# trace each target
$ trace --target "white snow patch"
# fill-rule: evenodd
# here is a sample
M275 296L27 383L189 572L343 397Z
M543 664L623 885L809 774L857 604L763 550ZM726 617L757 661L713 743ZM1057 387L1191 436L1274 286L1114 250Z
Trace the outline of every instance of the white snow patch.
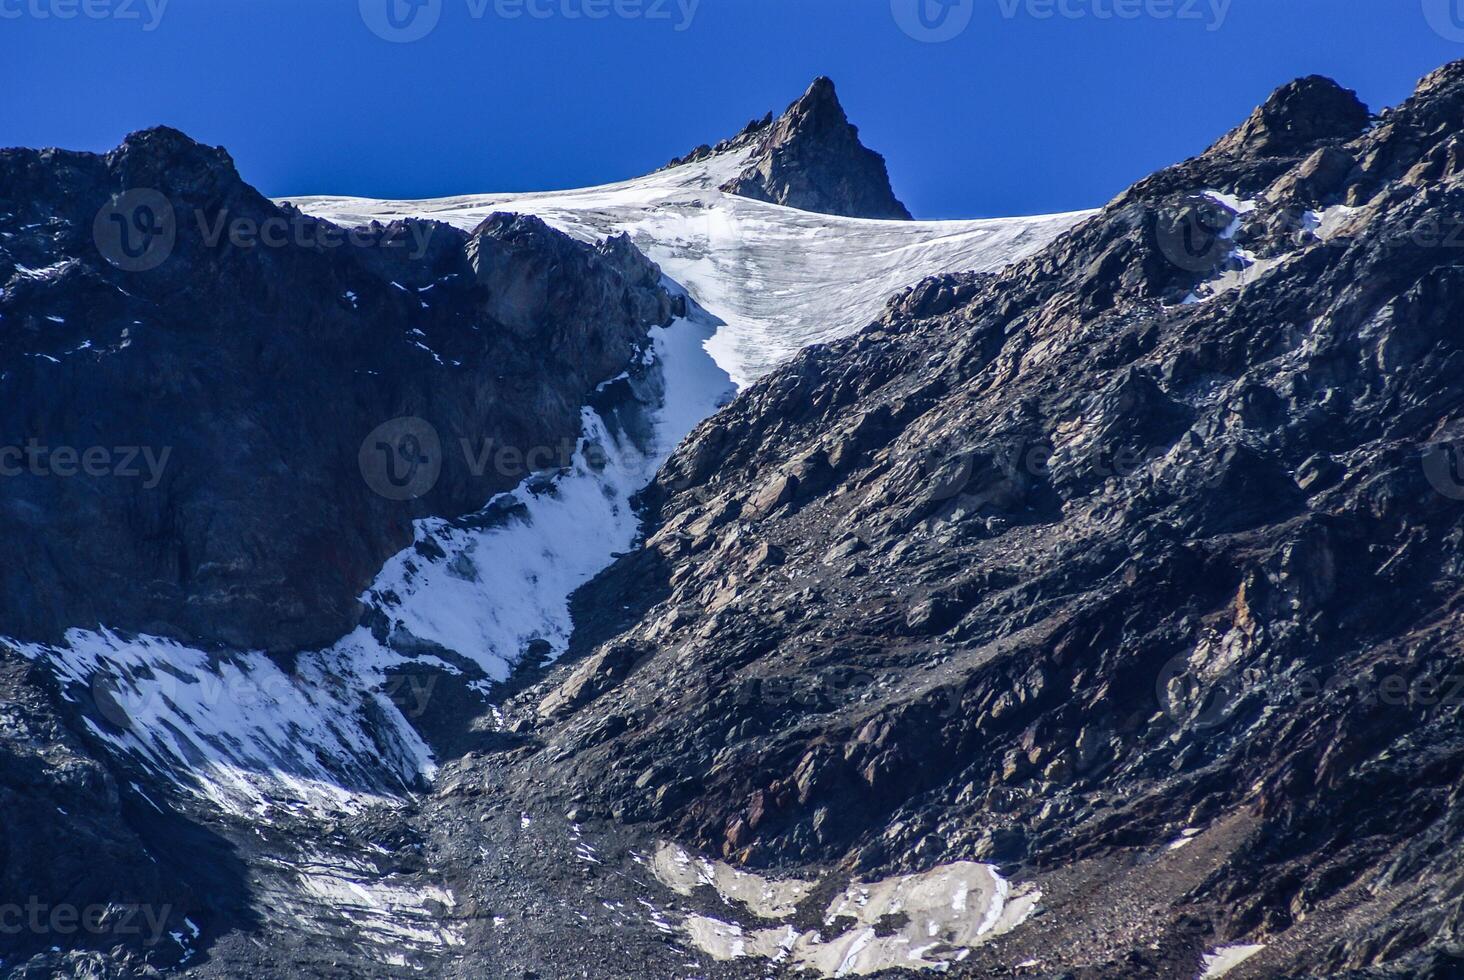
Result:
M385 949L429 952L465 944L460 929L448 913L458 904L451 892L441 886L403 875L378 873L369 860L361 861L325 851L307 851L299 861L269 860L278 875L259 883L263 891L258 904L270 918L286 927L300 928L299 924L324 920L349 921L354 936Z
M1197 828L1183 828L1178 837L1167 845L1167 850L1172 851L1178 850L1189 844L1201 831Z
M761 918L774 919L785 918L794 914L797 905L813 891L817 883L798 879L770 879L737 870L722 862L693 857L683 849L673 844L663 843L658 848L652 860L652 870L656 878L677 894L690 897L698 886L710 886L729 904L735 902Z
M42 267L29 267L19 264L15 265L15 275L23 278L34 279L45 279L54 276L76 261L75 259L67 259Z
M379 689L388 659L366 630L358 630L325 651L301 655L291 675L261 652L204 652L170 640L142 635L129 638L110 631L70 630L63 645L15 644L25 655L48 662L60 678L90 692L101 720L83 719L96 736L193 795L208 799L228 811L260 816L277 806L318 813L353 812L403 791L409 781L431 770L430 752ZM361 720L366 701L378 703L378 716L397 723L374 739Z
M531 641L544 640L555 657L567 647L572 629L568 596L633 545L641 525L629 499L652 479L659 466L696 423L714 412L731 394L730 382L701 348L712 327L692 320L679 320L667 328L654 328L650 334L663 385L662 405L653 412L653 444L644 448L623 433L612 432L594 410L583 410L581 440L570 469L546 492L530 480L495 502L499 510L516 504L516 516L484 529L436 519L418 522L417 541L431 539L448 557L430 562L411 548L390 559L363 599L387 611L398 628L470 658L495 680L504 680Z
M1264 949L1264 944L1222 946L1203 956L1204 970L1198 980L1215 980L1226 975L1244 962Z
M1314 216L1316 224L1312 230L1322 241L1330 241L1349 231L1351 219L1360 212L1362 208L1344 205L1334 205L1320 212L1309 212L1309 216Z
M831 977L871 974L894 968L944 970L966 958L972 948L1020 925L1031 913L1042 894L1030 885L1014 890L990 865L959 861L921 873L850 886L828 904L823 920L826 930L845 917L854 921L850 927L828 939L818 929L801 932L787 924L752 930L714 918L693 914L684 919L683 929L694 945L715 959L761 958ZM678 846L663 843L655 855L653 870L658 880L677 893L688 896L699 886L709 886L729 904L736 902L762 918L787 919L795 913L795 906L813 892L817 882L765 879L718 862L693 858ZM903 914L907 924L892 933L879 936L876 925L888 917Z

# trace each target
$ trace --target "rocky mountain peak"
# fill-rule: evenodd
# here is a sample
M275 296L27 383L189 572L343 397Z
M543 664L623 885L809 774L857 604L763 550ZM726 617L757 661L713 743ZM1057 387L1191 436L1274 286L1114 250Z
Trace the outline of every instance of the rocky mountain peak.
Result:
M1422 96L1464 83L1464 60L1456 60L1437 69L1422 78L1415 89L1415 96Z
M850 123L830 78L821 75L760 137L760 148L748 169L721 188L731 193L810 211L854 217L911 220L911 215L893 192L883 157L860 143L857 127Z
M838 98L834 82L828 76L818 76L810 85L803 95L789 107L784 116L785 119L794 118L813 119L824 118L841 125L848 123L847 116Z
M747 169L720 188L726 192L809 211L853 217L911 220L911 215L893 192L883 157L860 143L857 127L850 123L831 79L822 75L775 121L771 113L749 122L737 135L713 145L702 145L685 156L672 159L668 168L698 162L726 153L755 148Z
M1209 152L1251 157L1266 157L1290 155L1321 140L1354 138L1362 132L1370 120L1369 111L1354 92L1323 76L1312 75L1295 80L1277 89L1243 124L1216 143Z
M236 194L249 191L229 153L223 147L214 147L199 143L181 131L165 126L158 126L130 133L104 157L106 168L120 180L122 188L149 187L167 194Z

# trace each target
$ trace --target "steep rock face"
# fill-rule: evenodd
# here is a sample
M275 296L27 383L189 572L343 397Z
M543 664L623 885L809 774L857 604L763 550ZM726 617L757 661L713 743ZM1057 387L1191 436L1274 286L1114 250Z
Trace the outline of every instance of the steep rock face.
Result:
M597 658L556 673L504 709L536 738L499 765L537 780L526 796L574 803L752 865L823 865L872 876L976 857L1041 883L1049 910L1040 927L991 942L952 973L984 977L1028 958L1081 977L1194 976L1206 948L1244 941L1267 947L1233 975L1453 975L1460 945L1464 753L1456 644L1464 515L1456 442L1464 433L1464 276L1453 241L1464 220L1458 133L1464 125L1464 62L1439 71L1365 133L1367 115L1332 82L1295 82L1207 154L1147 178L1041 254L995 275L940 276L904 291L862 335L805 352L700 426L645 495L654 517L648 541L576 597L580 649Z
M673 305L654 266L625 239L588 247L528 217L494 216L470 235L432 222L408 221L349 232L267 201L239 178L228 155L165 128L136 133L106 156L48 150L0 151L0 396L17 408L0 423L5 488L0 525L13 551L0 576L0 635L51 640L66 628L106 626L207 643L285 650L332 641L356 622L358 596L387 557L410 543L414 518L468 514L525 477L527 465L560 466L579 428L580 409L598 383L618 374L645 344L648 326L669 321ZM517 466L475 466L484 445L515 449Z
M850 123L830 79L821 77L775 121L770 117L750 123L739 135L714 147L702 147L671 165L703 159L714 154L755 147L749 166L721 189L734 194L809 211L853 217L910 220L911 215L893 192L883 157L861 144L857 128Z

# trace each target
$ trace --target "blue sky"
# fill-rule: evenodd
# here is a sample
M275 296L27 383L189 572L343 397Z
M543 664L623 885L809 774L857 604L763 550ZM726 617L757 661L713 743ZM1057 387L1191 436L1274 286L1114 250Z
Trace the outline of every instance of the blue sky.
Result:
M231 151L245 178L269 195L336 193L397 197L579 186L637 175L698 144L729 135L754 115L786 106L818 74L831 75L866 142L887 156L897 191L918 217L988 216L1068 210L1101 204L1140 176L1201 150L1285 80L1311 72L1334 76L1376 109L1404 99L1420 75L1464 54L1464 0L425 0L414 21L399 7L397 21L426 35L410 42L387 41L386 0L0 0L0 144L105 150L133 129L164 122Z

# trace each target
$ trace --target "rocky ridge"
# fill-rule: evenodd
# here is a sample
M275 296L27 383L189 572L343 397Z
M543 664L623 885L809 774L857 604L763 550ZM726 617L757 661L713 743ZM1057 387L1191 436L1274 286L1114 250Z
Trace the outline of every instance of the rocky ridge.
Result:
M25 952L15 975L131 976L178 968L193 976L646 976L767 977L758 958L707 959L684 927L696 915L740 922L751 935L769 924L700 888L685 897L658 886L647 867L662 837L766 874L815 883L786 921L848 939L849 923L820 918L844 886L981 860L1039 899L1033 917L950 962L950 976L1194 977L1222 947L1252 953L1226 976L1449 977L1459 974L1459 775L1456 617L1464 482L1458 472L1461 269L1454 243L1464 214L1457 135L1464 123L1464 62L1429 75L1406 104L1374 117L1336 83L1311 78L1287 87L1207 153L1144 180L1037 255L996 274L941 275L908 288L859 336L807 350L697 429L643 495L647 541L575 596L572 655L545 673L526 668L486 710L462 698L435 702L476 736L418 797L322 825L284 814L268 825L190 809L105 752L49 677L7 654L0 679L10 698L0 784L31 822L0 870L13 894L140 896L168 906L176 943ZM350 903L326 935L261 920L291 878L316 871L296 850L303 841L351 862L367 895L389 880L437 897L420 912L455 937L442 951L389 962L360 938L380 909ZM553 269L630 263L611 286L636 322L666 310L622 242L588 254L526 219L494 218L482 241L452 244L501 301L495 327L519 331ZM107 859L38 869L19 846L61 852L83 828ZM5 288L23 290L44 256L20 255ZM385 289L431 296L442 280L387 278ZM27 305L24 337L66 325Z

